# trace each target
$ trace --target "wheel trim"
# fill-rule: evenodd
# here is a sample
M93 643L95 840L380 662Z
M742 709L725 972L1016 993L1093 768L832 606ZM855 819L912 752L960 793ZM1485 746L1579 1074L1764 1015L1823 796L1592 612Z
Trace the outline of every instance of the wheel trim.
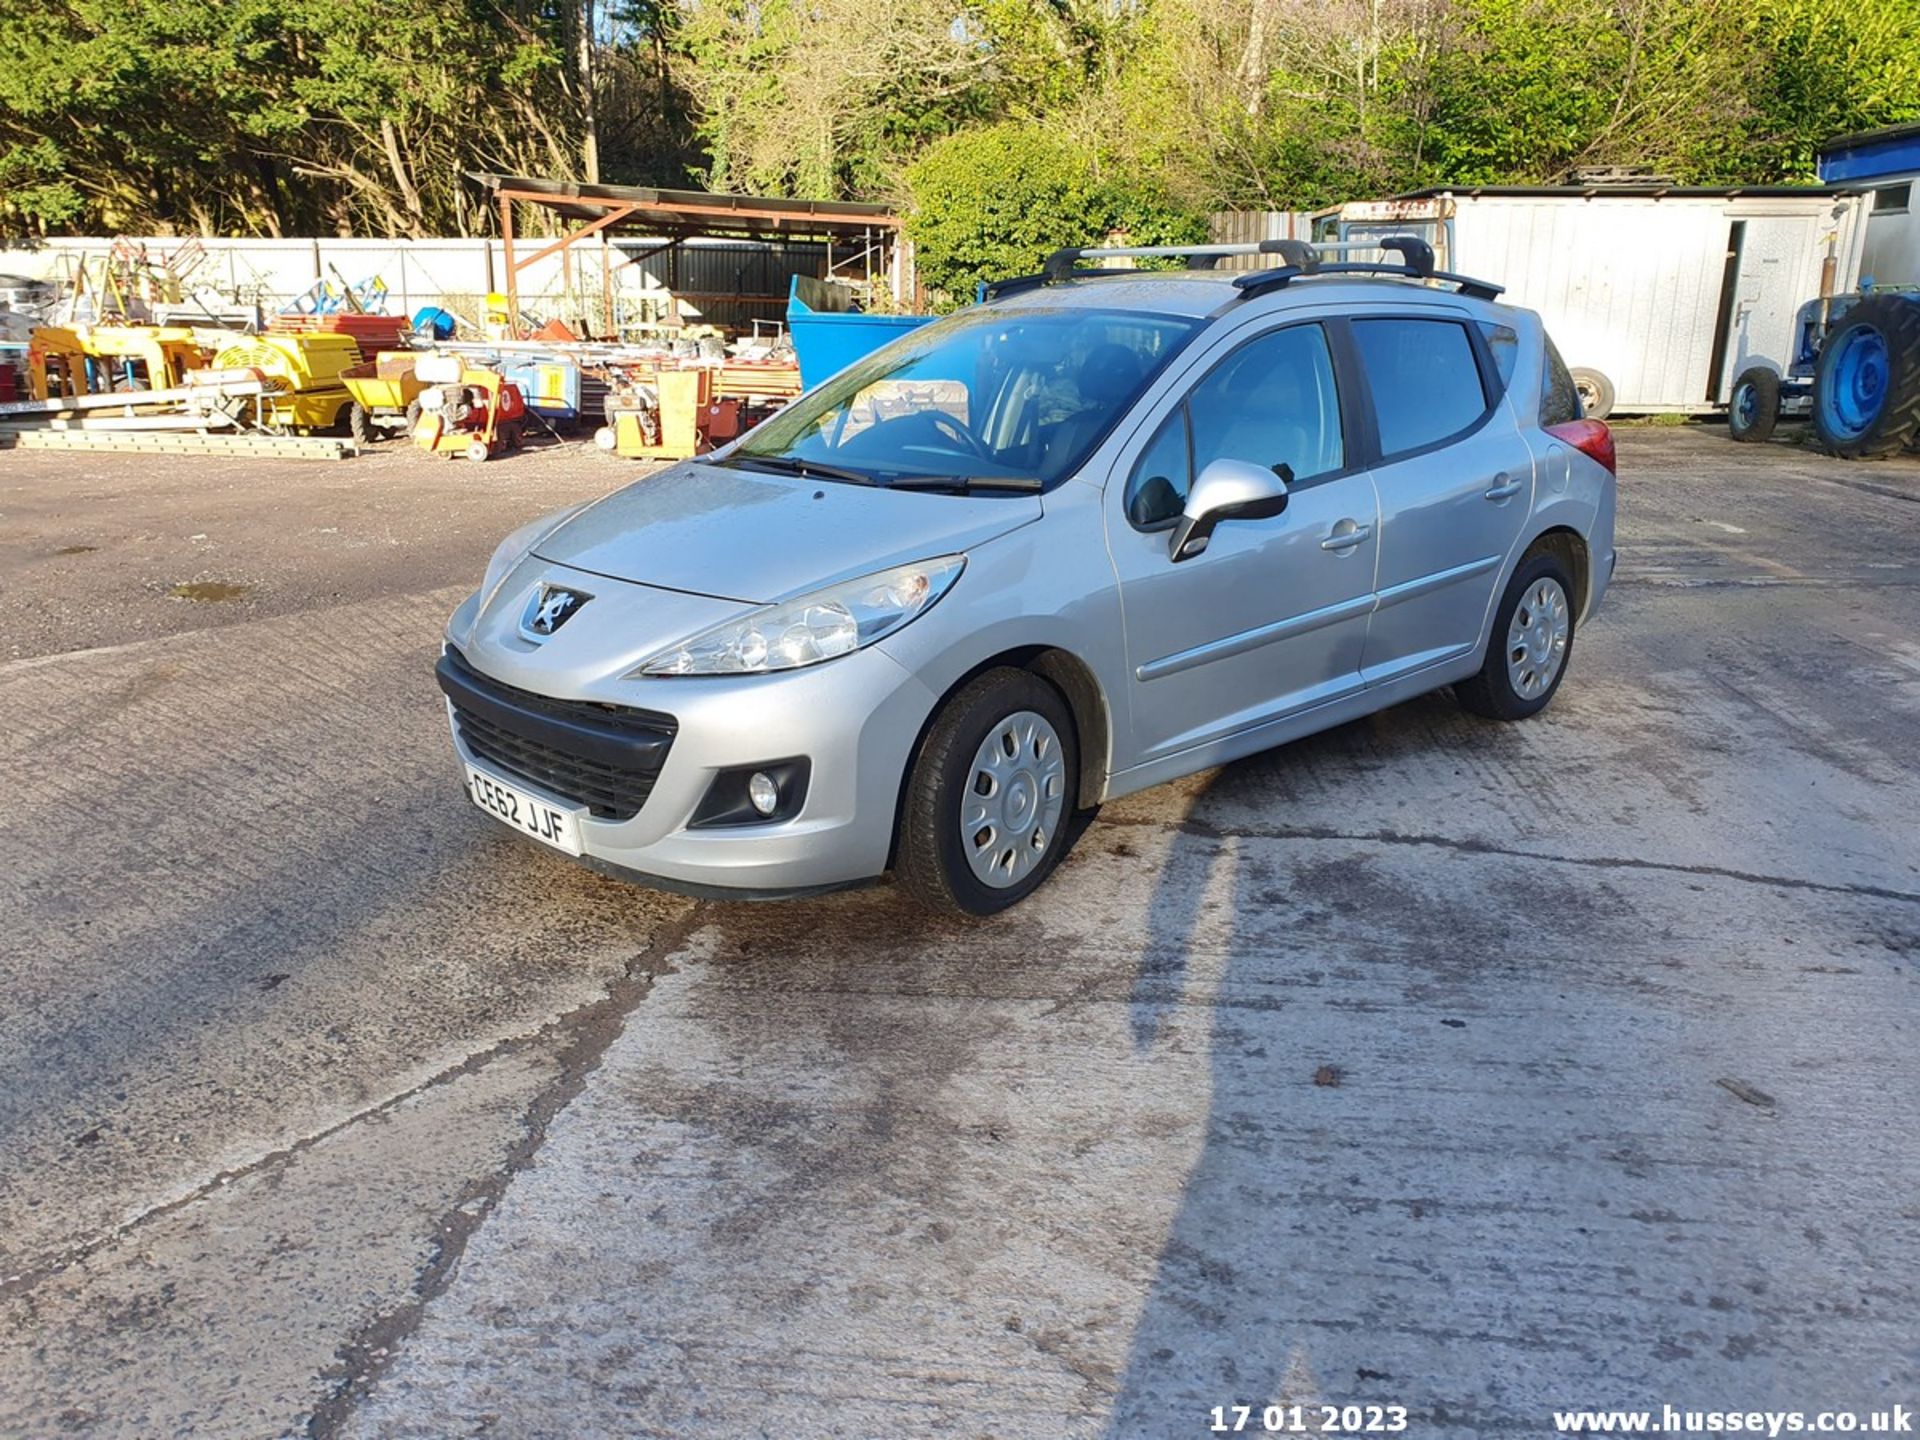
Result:
M1531 582L1516 606L1509 624L1506 651L1508 680L1515 694L1524 700L1537 699L1548 691L1563 667L1571 631L1570 610L1565 591L1557 581L1547 576Z
M961 846L974 877L991 888L1002 889L1018 884L1032 874L1051 847L1063 817L1066 788L1065 760L1060 735L1045 717L1033 711L1019 711L994 724L977 749L966 774L957 821Z
M1750 381L1737 386L1734 395L1734 411L1739 422L1743 427L1751 426L1755 419L1758 406L1758 399L1756 389Z

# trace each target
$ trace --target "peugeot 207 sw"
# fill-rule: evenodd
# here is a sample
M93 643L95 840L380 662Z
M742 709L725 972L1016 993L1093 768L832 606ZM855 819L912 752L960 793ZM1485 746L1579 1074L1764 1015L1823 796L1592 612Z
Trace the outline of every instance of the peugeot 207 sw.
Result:
M1405 263L1335 264L1283 241L1286 263L1260 272L1085 270L1065 251L1040 275L988 288L986 301L908 333L805 394L736 442L513 533L448 624L438 672L470 798L532 839L649 884L701 894L792 894L846 885L886 873L927 905L979 915L1001 910L1035 890L1063 857L1076 812L1450 685L1471 712L1509 722L1539 712L1564 680L1576 634L1600 602L1614 565L1614 448L1604 425L1582 419L1569 375L1534 313L1493 303L1496 287L1437 272L1419 241L1392 241Z

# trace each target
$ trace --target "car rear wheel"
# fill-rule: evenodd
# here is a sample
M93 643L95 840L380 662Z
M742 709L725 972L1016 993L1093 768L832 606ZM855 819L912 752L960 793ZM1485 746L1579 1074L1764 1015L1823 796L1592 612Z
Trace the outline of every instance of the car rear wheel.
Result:
M1039 888L1064 854L1077 801L1078 756L1072 717L1063 698L1049 683L1028 671L1000 667L975 678L946 704L921 745L905 794L896 849L895 879L914 900L932 911L982 916L1003 910Z
M1523 561L1511 579L1496 615L1481 670L1473 677L1454 686L1458 700L1468 711L1492 719L1514 721L1536 714L1550 702L1565 674L1574 636L1573 584L1559 558L1542 552Z

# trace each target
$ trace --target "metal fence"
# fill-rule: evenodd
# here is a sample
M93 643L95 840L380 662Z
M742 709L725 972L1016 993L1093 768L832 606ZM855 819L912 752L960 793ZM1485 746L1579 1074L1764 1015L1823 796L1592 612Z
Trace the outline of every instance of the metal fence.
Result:
M259 307L269 316L296 303L320 282L345 287L376 278L385 286L387 311L407 315L435 305L474 320L486 293L504 290L507 271L501 243L483 238L384 240L348 238L218 239L71 237L32 248L0 248L0 288L14 277L64 286L72 281L83 260L96 267L118 244L143 247L157 263L191 245L202 251L185 277L186 289L205 298ZM604 247L587 243L522 269L518 289L526 314L598 331L609 290L619 315L662 319L671 293L684 320L736 327L782 317L791 275L825 276L829 259L824 244L688 239L670 246L662 239L623 235Z

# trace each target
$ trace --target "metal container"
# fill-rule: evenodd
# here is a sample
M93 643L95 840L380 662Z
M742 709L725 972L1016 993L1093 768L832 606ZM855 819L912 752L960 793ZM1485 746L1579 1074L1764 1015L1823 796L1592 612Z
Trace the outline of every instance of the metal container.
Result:
M792 279L786 316L804 387L813 387L891 340L932 320L933 316L872 314L851 310L847 288L796 274Z
M1793 355L1795 313L1802 303L1820 294L1827 260L1838 291L1855 287L1865 233L1863 196L1838 188L1788 187L1729 189L1620 185L1573 187L1489 187L1472 191L1428 190L1381 201L1352 202L1316 216L1315 239L1362 240L1394 234L1417 234L1433 245L1441 267L1486 278L1507 287L1501 299L1539 311L1569 367L1597 372L1612 386L1614 413L1701 412L1725 409L1734 377L1752 365L1768 365L1785 375Z

